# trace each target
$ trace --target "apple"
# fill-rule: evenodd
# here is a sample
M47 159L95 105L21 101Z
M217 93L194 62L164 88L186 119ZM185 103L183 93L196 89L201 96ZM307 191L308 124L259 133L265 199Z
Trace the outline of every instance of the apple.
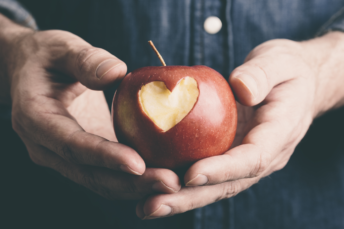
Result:
M115 95L112 106L112 115L115 132L119 142L130 146L140 154L148 166L175 169L183 168L198 160L208 157L222 154L229 149L234 139L237 125L237 112L235 99L228 83L217 71L205 66L166 66L160 55L152 43L151 44L164 66L158 67L146 67L138 69L127 75L121 83Z
M159 67L146 67L138 69L129 74L125 77L117 91L113 101L112 112L114 126L116 135L119 141L135 149L142 157L148 166L174 169L189 165L200 159L221 154L229 149L234 139L237 125L237 113L235 99L227 81L217 71L205 66L163 66Z

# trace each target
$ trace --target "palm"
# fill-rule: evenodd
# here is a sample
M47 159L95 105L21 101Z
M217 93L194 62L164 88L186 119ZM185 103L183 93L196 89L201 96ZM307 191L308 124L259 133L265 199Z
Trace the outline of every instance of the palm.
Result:
M105 138L111 141L117 141L116 137L114 133L113 126L111 120L110 112L107 105L104 95L102 91L93 91L88 89L75 99L68 108L68 110L72 116L73 116L86 132L94 134Z
M50 107L57 109L57 113L69 119L75 119L77 122L86 132L100 136L112 141L117 141L113 129L110 117L110 113L103 93L102 91L96 91L88 89L80 83L73 80L63 74L56 72L52 72L46 71L48 85L49 85L45 99L47 100L45 104L51 104Z

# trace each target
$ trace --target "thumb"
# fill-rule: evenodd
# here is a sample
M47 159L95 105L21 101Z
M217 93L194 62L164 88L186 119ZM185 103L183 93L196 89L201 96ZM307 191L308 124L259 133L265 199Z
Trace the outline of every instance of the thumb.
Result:
M79 81L84 85L89 88L95 90L103 90L117 83L125 76L127 71L127 67L125 63L107 51L103 49L94 47L89 44L80 38L78 39L73 39L72 43L68 49L69 49L66 56L65 54L61 61L63 66L61 66L67 73L69 75Z
M236 68L230 75L229 82L234 91L239 102L247 106L254 106L262 102L274 87L293 78L294 77L293 68L287 66L295 66L293 57L284 53L279 55L275 53L273 55L266 53L261 53L257 55L257 53L253 53L255 50L248 55L249 57L244 64Z

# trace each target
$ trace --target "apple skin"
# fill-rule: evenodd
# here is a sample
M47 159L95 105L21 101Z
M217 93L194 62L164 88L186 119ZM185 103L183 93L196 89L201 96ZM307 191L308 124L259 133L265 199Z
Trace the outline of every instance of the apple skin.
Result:
M146 67L138 69L127 75L123 80L114 97L112 108L112 115L115 132L119 142L128 145L137 151L142 156L148 167L158 167L163 168L176 169L188 166L198 160L208 157L222 154L230 148L235 136L237 124L237 111L235 99L228 83L217 71L205 66L195 66L191 67L183 66L163 66L159 67ZM157 127L144 112L141 107L138 93L142 86L154 81L162 81L171 92L180 80L187 76L192 77L197 81L199 92L198 98L194 106L189 113L177 124L166 132Z

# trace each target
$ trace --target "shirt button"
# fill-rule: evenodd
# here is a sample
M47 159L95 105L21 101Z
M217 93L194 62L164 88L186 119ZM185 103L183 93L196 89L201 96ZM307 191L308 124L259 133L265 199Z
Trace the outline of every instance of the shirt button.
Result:
M222 24L221 20L217 17L213 16L211 16L207 18L204 23L204 28L206 32L210 34L214 34L218 33L221 29L222 28Z

